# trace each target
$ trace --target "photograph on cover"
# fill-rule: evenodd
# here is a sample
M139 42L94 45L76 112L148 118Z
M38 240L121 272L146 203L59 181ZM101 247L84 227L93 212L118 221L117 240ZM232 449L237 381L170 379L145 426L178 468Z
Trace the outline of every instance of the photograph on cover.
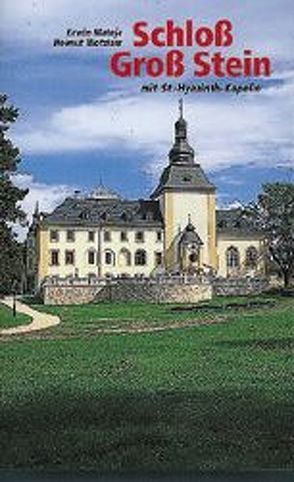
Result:
M114 474L188 474L198 472L290 471L293 467L293 314L294 272L293 95L294 91L293 24L293 1L173 0L1 0L0 119L0 377L1 388L0 433L0 476L8 470L76 473L80 471Z

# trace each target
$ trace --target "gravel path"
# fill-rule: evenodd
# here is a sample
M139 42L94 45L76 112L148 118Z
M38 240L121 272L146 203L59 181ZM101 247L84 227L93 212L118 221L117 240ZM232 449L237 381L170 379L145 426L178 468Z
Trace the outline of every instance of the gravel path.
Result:
M42 330L52 326L58 325L61 321L59 317L44 313L39 312L24 304L16 300L16 312L26 314L32 318L32 323L25 325L21 325L1 330L0 335L7 335L27 333L34 331ZM11 308L13 307L13 297L6 297L0 301L2 303L6 305Z

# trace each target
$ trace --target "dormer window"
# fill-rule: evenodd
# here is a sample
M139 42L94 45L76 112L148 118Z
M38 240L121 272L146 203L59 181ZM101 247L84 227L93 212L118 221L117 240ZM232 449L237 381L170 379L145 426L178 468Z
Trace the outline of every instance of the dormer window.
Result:
M218 227L221 228L225 228L227 225L226 221L222 220L218 223Z
M88 219L89 217L89 213L86 211L82 211L79 216L81 220L82 219Z
M192 181L192 177L188 175L185 176L181 179L185 182L191 182Z

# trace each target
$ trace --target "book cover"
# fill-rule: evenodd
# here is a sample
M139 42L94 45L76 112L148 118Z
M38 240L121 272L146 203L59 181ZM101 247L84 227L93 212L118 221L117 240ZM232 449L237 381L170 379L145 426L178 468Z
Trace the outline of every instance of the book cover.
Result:
M3 0L1 4L0 193L1 288L0 321L2 407L0 466L4 478L18 474L61 472L66 475L87 472L144 476L150 473L173 477L205 472L205 477L234 472L236 478L264 470L281 471L286 478L293 467L291 421L293 422L291 368L294 252L293 233L293 2L286 0L250 1L158 0Z

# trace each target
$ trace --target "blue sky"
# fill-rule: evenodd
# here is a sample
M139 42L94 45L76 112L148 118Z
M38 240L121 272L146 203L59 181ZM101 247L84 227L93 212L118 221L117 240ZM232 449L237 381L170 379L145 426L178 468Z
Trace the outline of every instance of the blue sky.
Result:
M123 31L124 47L131 48L131 26L135 20L146 20L153 26L161 25L168 17L181 24L186 18L193 18L196 24L212 25L220 18L228 17L233 23L235 39L232 52L240 55L245 47L251 48L259 55L271 56L273 67L272 78L263 80L261 93L240 95L228 94L190 94L185 97L185 116L189 125L189 140L195 149L197 158L218 189L218 202L220 206L249 201L266 181L289 179L293 162L293 96L294 75L292 19L294 6L291 0L250 0L243 2L232 0L182 0L180 13L177 0L2 0L0 9L3 22L1 28L1 88L20 109L20 117L12 132L13 139L22 151L21 174L14 178L18 185L30 187L30 193L23 206L29 213L38 199L43 210L50 210L73 190L89 191L103 179L104 184L115 189L128 198L147 197L154 187L163 168L167 163L167 155L173 139L173 124L176 119L178 94L141 94L140 87L146 78L131 80L115 78L107 66L112 49L92 48L52 48L54 37L65 37L66 28L120 27ZM199 82L188 73L180 82L192 83ZM186 54L191 55L195 49L189 49ZM216 79L207 78L205 82L212 82ZM164 82L164 76L157 81Z

